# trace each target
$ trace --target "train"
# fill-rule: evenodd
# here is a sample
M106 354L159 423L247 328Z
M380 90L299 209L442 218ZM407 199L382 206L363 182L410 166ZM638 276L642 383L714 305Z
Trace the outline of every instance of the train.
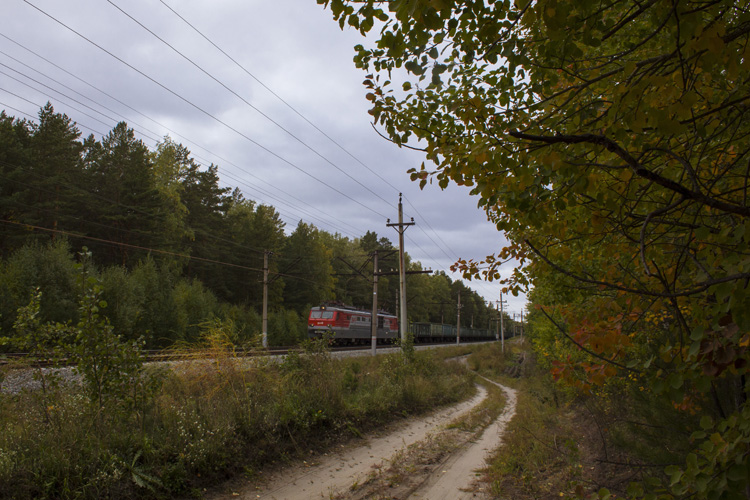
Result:
M308 319L308 339L319 339L326 335L330 335L333 341L339 344L365 344L371 342L371 311L364 310L340 304L326 304L311 308ZM415 343L425 343L456 342L458 328L454 325L417 322L411 322L408 328ZM398 318L394 315L381 310L377 312L377 342L381 344L391 343L399 338L399 329ZM496 340L495 333L487 329L460 327L460 340L467 342Z

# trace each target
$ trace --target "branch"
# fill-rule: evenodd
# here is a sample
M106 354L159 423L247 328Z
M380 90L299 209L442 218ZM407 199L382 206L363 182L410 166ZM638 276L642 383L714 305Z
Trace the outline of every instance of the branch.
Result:
M569 135L560 134L553 136L536 135L510 130L509 135L518 139L549 144L571 144L588 143L602 146L619 157L628 164L636 175L677 193L688 199L700 202L709 207L744 217L750 217L750 208L720 201L699 192L691 190L676 182L661 176L645 168L629 153L617 143L605 136L593 134Z
M588 354L605 362L621 368L621 369L640 374L640 371L633 369L609 359L594 352L583 346L569 335L562 326L561 326L545 311L543 307L538 308L547 318L563 335L580 349Z
M591 279L576 275L554 263L531 244L529 240L525 238L524 242L532 251L546 263L559 272L577 281L634 294L652 297L668 298L688 296L700 293L715 285L745 279L750 279L750 273L741 273L721 278L712 279L699 283L696 288L682 292L666 293L635 289L611 283Z
M372 122L371 126L376 133L381 137L387 141L397 145L397 146L402 147L403 147L417 151L424 152L428 151L427 150L423 148L418 148L401 143L397 143L391 139L382 134L375 126Z
M646 227L653 217L663 214L675 208L685 201L685 197L682 197L670 205L654 211L648 214L641 227L640 234L640 256L644 270L646 275L650 277L653 276L646 261L645 252L645 237Z

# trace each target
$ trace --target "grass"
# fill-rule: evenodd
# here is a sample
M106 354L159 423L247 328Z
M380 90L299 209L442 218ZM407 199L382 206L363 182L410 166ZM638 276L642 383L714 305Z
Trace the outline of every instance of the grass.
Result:
M554 382L549 374L537 366L532 354L521 344L512 343L504 356L497 345L489 345L470 357L470 366L489 378L519 390L515 417L509 422L501 448L496 451L486 471L485 479L494 498L505 499L599 498L598 492L605 487L613 497L628 497L628 487L633 482L654 480L656 484L664 484L664 464L678 462L689 442L682 416L671 407L660 406L646 393L613 384L589 395L578 394ZM669 443L668 450L661 443Z
M504 391L493 384L478 380L480 384L484 385L488 394L481 403L465 414L453 420L446 428L429 434L426 439L415 443L395 454L388 462L373 470L367 480L352 486L350 492L337 498L347 497L352 492L357 499L388 500L407 497L417 489L428 476L435 473L449 456L464 446L497 418L505 408L506 398ZM447 359L469 354L477 350L477 346L440 349L440 357ZM479 347L478 352L482 353L486 348Z
M503 353L500 345L490 344L474 353L469 359L469 366L478 373L503 384L517 389L516 415L509 423L503 438L503 445L494 455L486 471L485 481L489 482L489 489L495 498L555 498L575 496L577 481L581 474L582 467L576 434L577 421L560 402L566 397L545 374L535 368L532 358L521 342L508 342Z
M416 413L463 399L474 390L470 374L457 363L442 364L432 352L418 351L409 363L399 354L333 360L325 350L313 347L305 354L290 355L281 363L267 361L250 364L231 357L231 346L220 340L206 347L213 360L163 371L158 377L160 383L151 396L128 408L111 400L102 407L93 406L78 386L57 386L45 391L27 391L16 395L0 394L0 426L5 430L0 437L0 498L163 498L177 496L200 496L202 488L238 474L259 471L270 463L288 460L331 445L337 440L358 435L389 420Z

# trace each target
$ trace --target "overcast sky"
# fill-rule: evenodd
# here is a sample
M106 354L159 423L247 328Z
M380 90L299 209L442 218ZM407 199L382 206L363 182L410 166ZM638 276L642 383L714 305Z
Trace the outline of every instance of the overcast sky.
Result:
M329 12L309 0L4 0L0 24L0 108L15 117L36 118L39 108L48 101L75 120L84 136L107 134L118 121L126 121L150 148L167 135L189 148L199 164L218 164L223 186L240 187L246 198L276 207L291 232L300 220L353 239L371 230L398 245L397 231L386 226L386 219L397 220L398 192L403 192L405 218L414 217L416 225L406 230L406 251L426 268L446 271L454 280L461 277L448 269L458 257L477 260L499 250L505 242L466 188L427 186L422 192L405 172L422 164L424 154L395 146L378 136L372 128L363 84L364 74L352 64L353 46L365 42L357 32L339 29ZM499 299L498 283L465 282L488 300ZM521 313L526 299L508 296L508 311Z

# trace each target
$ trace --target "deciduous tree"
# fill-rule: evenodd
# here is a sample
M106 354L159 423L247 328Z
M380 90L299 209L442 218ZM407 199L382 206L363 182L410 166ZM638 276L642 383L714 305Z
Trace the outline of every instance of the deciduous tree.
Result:
M559 292L539 309L558 336L585 356L558 360L557 375L583 377L582 390L618 375L639 374L652 382L658 394L686 412L701 410L705 417L694 435L696 446L683 466L668 469L673 495L694 494L702 498L743 494L748 483L750 420L746 380L750 340L750 208L748 201L750 150L750 4L746 1L581 2L569 0L507 1L461 0L398 0L385 4L375 1L317 0L330 7L336 20L366 33L378 26L379 36L374 47L357 46L354 62L369 73L365 81L375 123L398 145L419 139L430 162L410 172L413 180L445 187L450 182L469 187L498 229L505 232L511 244L482 262L463 261L457 266L468 275L500 279L499 266L511 259L520 264L505 284L513 292L535 283L559 289L556 279L581 290L569 301Z

